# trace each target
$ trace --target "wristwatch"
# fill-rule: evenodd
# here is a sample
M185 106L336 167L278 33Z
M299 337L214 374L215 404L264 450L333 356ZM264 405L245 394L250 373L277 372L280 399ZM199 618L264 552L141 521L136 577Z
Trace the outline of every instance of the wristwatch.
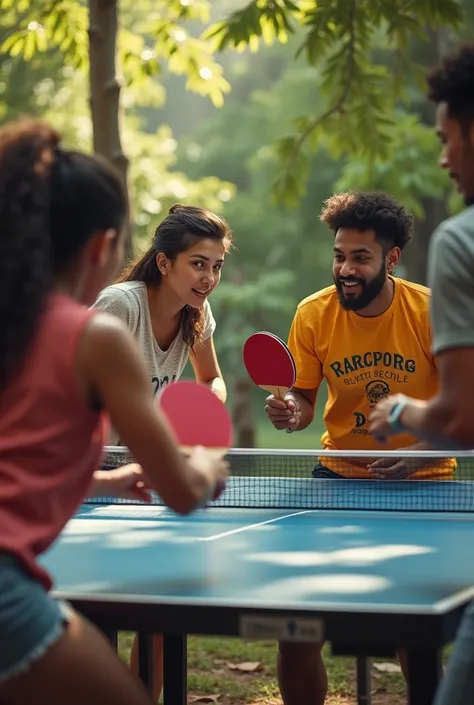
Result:
M403 396L393 407L387 419L387 422L391 429L397 432L401 432L405 430L405 426L401 422L400 417L402 413L408 402L408 397Z

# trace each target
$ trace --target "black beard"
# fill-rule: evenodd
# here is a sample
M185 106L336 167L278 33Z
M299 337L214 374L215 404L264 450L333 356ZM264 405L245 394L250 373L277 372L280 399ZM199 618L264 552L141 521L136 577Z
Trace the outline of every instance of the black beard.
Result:
M379 271L375 277L368 283L358 278L354 277L334 278L334 282L336 287L339 303L344 310L353 311L359 311L367 307L382 291L387 277L385 263L383 262ZM352 298L346 297L341 283L346 280L356 281L362 286L362 291L359 296Z

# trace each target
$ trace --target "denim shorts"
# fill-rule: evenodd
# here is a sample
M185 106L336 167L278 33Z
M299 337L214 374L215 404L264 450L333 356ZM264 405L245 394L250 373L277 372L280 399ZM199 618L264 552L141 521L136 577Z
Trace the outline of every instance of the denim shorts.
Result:
M67 604L54 600L46 591L42 585L25 571L19 562L11 555L0 551L0 684L12 677L25 672L36 660L40 659L63 634L70 617L71 609Z

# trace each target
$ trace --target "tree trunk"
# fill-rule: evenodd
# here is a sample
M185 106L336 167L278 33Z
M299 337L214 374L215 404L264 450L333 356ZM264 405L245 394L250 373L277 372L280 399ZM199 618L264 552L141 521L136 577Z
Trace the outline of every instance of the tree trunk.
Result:
M414 237L407 250L407 255L403 259L403 263L406 269L406 278L417 283L426 284L427 272L427 259L430 237L441 221L445 219L448 215L445 201L432 198L427 198L422 201L426 216L416 222ZM437 63L450 48L450 41L449 32L444 29L433 31L427 27L427 33L430 38L429 42L424 42L420 47L421 55L416 57L419 63L423 64L429 69ZM434 106L426 98L417 108L424 124L433 125Z
M90 102L93 130L93 142L94 152L109 160L119 172L128 199L128 161L122 149L120 134L120 84L117 78L116 67L116 46L118 26L118 0L89 0L89 35L90 83ZM126 258L131 257L133 253L131 219L127 221L126 242Z
M447 216L447 210L444 202L433 198L428 198L423 200L423 204L425 211L425 218L416 222L413 240L408 247L406 257L403 257L403 261L406 271L405 279L421 284L426 285L427 279L427 260L430 238L436 228Z
M235 394L233 408L233 419L236 432L235 434L234 445L240 448L251 448L255 447L255 425L253 420L252 397L252 382L246 378L240 378L235 381L234 390Z

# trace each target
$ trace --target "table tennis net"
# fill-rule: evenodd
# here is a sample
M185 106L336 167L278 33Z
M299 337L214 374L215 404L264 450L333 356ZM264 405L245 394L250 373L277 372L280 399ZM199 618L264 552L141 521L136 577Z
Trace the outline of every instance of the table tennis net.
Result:
M311 451L248 449L232 449L227 455L230 471L230 476L225 491L217 501L210 502L209 506L243 508L370 510L400 511L474 512L474 451L451 453L436 451L410 452L406 451L377 453L373 452ZM366 479L367 465L378 460L392 466L397 461L399 470L407 469L413 473L406 479ZM134 460L126 448L108 446L104 451L101 465L103 469L111 469ZM129 500L111 497L89 498L88 503L111 504L140 504L139 500ZM156 504L164 504L159 496L154 492L151 500Z

